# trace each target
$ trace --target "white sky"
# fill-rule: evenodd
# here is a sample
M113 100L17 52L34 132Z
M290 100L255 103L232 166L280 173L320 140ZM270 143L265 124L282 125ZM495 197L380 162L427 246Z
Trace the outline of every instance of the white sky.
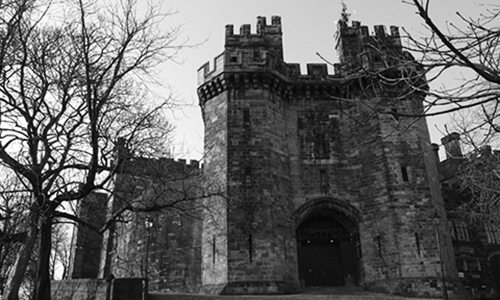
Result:
M162 2L165 10L173 8L179 12L167 21L166 27L183 24L181 39L188 39L191 44L202 43L195 48L182 50L178 57L180 64L168 63L161 67L161 81L171 86L182 103L192 105L179 110L175 110L171 119L176 126L174 145L175 156L179 158L192 159L200 159L203 154L203 124L196 94L197 82L197 69L207 61L212 62L214 57L223 52L225 28L225 24L233 24L236 33L242 24L250 24L255 33L256 16L266 16L269 24L272 15L282 16L282 23L285 61L299 63L304 66L311 62L323 62L314 54L318 52L325 58L333 62L337 61L333 36L342 6L338 0L170 0ZM357 20L371 28L375 25L396 26L403 27L414 35L426 31L414 7L401 0L345 0L348 10L353 13L350 20ZM444 29L446 22L460 23L455 12L460 11L464 16L477 17L485 8L480 2L495 3L495 0L484 1L456 0L431 0L431 15ZM444 132L444 124L448 122L446 117L438 117L428 120L432 142L439 142L442 135L437 128Z

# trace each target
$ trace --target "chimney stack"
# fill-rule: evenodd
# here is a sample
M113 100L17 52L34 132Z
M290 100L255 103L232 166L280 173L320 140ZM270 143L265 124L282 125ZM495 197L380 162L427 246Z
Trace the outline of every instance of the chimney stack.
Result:
M442 143L445 149L447 159L454 158L458 158L463 157L463 156L460 145L460 137L459 133L455 132L453 132L446 136L441 139L441 143Z

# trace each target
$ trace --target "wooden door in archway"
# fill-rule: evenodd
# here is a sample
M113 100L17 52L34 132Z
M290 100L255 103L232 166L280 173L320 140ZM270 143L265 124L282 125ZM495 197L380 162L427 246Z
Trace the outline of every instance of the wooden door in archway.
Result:
M320 217L305 221L297 230L298 246L299 270L300 276L306 287L321 286L341 286L345 285L342 261L343 254L342 253L341 240L347 236L347 232L340 224L329 218L325 217Z
M319 286L344 286L344 276L342 266L342 257L340 244L338 241L330 240L313 240L311 243L303 242L301 246L301 251L299 259L299 267L304 278L304 282L306 287Z

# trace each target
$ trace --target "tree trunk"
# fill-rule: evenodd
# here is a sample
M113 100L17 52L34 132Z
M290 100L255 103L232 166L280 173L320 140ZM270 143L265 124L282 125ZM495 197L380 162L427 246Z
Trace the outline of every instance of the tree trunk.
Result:
M17 256L14 264L11 270L10 275L7 280L4 291L4 300L19 300L19 290L24 278L25 273L27 268L36 243L39 230L38 227L39 215L37 210L32 207L30 213L30 218L29 229L27 235L21 248Z
M35 286L35 291L34 300L50 300L51 295L50 278L50 267L52 228L52 217L47 217L42 221L40 241L40 248L38 260L36 281Z

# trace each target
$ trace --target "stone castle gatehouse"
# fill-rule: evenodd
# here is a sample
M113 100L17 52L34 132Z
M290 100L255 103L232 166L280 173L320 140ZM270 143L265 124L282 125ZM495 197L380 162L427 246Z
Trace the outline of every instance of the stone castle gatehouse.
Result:
M250 25L243 25L237 35L231 25L226 26L225 51L215 58L212 71L206 64L199 71L199 94L205 125L205 146L207 150L204 172L224 183L228 200L218 202L216 223L210 218L204 218L202 234L202 285L204 289L225 293L285 293L309 286L360 284L370 289L410 295L441 295L442 271L450 284L458 280L435 162L425 119L398 118L398 114L422 114L423 94L410 93L403 99L392 99L402 86L388 87L377 81L376 73L397 78L406 72L418 72L418 67L410 55L402 50L398 28L393 26L388 34L383 26L375 26L373 35L358 22L339 21L335 43L340 62L335 68L335 74L329 76L326 64L307 64L307 74L301 74L299 65L283 62L281 19L275 16L269 25L264 17L258 17L256 33L251 33ZM436 216L444 221L435 224Z
M425 118L403 118L399 115L417 115L423 112L423 95L416 92L397 97L404 88L400 83L389 87L377 79L382 76L396 80L419 72L419 67L402 48L398 28L391 25L388 33L383 26L375 26L373 34L358 22L339 21L335 44L340 60L330 75L325 64L307 64L307 74L301 74L300 65L283 62L281 19L274 15L269 25L265 17L258 17L256 31L252 32L250 25L243 25L236 34L232 25L227 25L224 52L216 57L212 66L204 65L198 71L198 92L205 125L205 158L202 176L218 183L226 197L215 196L204 200L206 209L199 212L200 218L191 219L156 215L154 232L147 258L150 287L157 290L174 289L226 294L291 293L310 286L331 286L360 285L370 290L407 295L440 297L444 278L451 298L455 297L460 286L436 167ZM144 262L144 252L135 251L137 272L118 273L109 243L120 244L120 237L104 236L108 251L101 255L101 275L141 275L138 265ZM127 250L144 249L144 235L127 229ZM146 228L138 226L135 230L143 233Z

